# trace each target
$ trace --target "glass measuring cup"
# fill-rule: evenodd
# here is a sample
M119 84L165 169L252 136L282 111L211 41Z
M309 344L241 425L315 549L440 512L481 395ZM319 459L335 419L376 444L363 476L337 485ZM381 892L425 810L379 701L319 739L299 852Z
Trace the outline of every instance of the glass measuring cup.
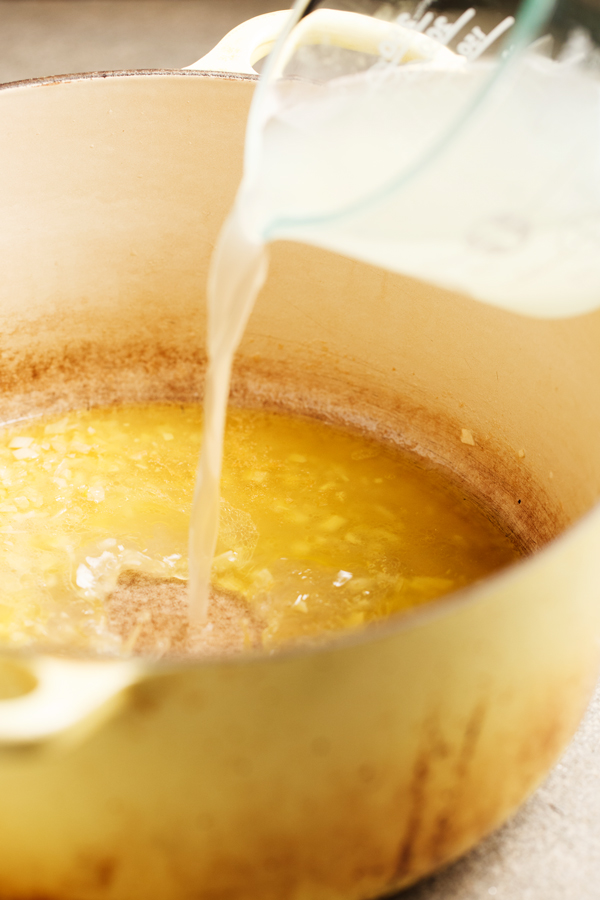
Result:
M521 9L496 3L445 10L447 0L335 2L298 0L269 58L249 116L243 180L231 214L220 235L209 273L205 431L195 491L190 538L190 591L192 618L204 621L218 524L218 496L223 434L233 356L267 272L265 244L281 237L313 244L519 312L544 316L565 316L592 310L600 302L600 177L599 62L592 31L580 28L580 8L553 7L551 0L526 0Z
M595 43L600 14L597 5L528 0L523 4L493 1L471 5L458 2L305 2L296 2L286 26L266 64L248 122L244 179L237 202L237 215L248 233L263 241L285 238L311 243L454 289L488 302L529 314L554 316L581 313L600 304L600 157L599 81L600 53Z

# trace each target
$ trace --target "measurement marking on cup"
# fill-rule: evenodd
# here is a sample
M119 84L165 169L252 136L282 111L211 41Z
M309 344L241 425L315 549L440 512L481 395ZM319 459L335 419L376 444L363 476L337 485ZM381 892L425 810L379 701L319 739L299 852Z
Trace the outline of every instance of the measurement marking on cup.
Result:
M417 33L424 33L444 46L448 45L473 18L476 14L475 8L468 8L453 22L449 22L447 17L442 15L435 18L433 13L428 12L421 17L413 17L407 12L402 13L393 21L398 25ZM477 59L515 23L514 17L508 16L487 34L476 24L457 46L457 53L472 62ZM380 59L370 71L375 73L388 71L401 63L410 47L410 41L396 39L392 37L381 41L378 47Z
M420 19L412 18L409 13L405 12L396 17L395 22L400 25L416 32L422 32L434 18L434 13L428 12Z
M476 12L474 8L469 8L453 23L449 22L446 16L439 16L435 19L434 23L426 32L427 35L435 39L445 46L449 43L470 20L475 16Z
M461 55L465 56L469 61L474 61L500 37L504 33L513 25L515 21L514 17L510 16L501 21L487 36L479 26L475 26L465 37L457 47L457 52Z

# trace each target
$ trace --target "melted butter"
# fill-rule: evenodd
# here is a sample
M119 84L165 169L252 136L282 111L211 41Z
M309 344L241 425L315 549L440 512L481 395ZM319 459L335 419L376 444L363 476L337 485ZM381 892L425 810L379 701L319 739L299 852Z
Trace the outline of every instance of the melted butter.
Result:
M243 597L260 621L264 646L357 626L419 605L468 584L513 561L519 555L510 540L470 501L441 475L395 449L349 431L308 419L259 411L229 410L221 488L219 537L212 569L213 586ZM105 603L122 573L136 571L161 578L188 579L187 543L195 465L201 441L201 413L197 406L151 405L74 412L60 419L31 420L5 429L0 439L0 639L14 645L53 642L92 650L120 652L123 643L108 628Z

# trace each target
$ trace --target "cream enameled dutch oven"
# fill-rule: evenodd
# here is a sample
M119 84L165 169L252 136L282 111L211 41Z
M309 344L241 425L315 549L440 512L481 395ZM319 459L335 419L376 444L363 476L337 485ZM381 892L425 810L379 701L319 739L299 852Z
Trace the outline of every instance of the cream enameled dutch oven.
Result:
M497 510L534 554L509 570L416 612L312 650L184 663L138 659L86 661L45 650L37 655L1 652L0 690L0 899L11 900L355 900L387 894L454 858L503 821L540 781L573 734L590 694L598 668L600 623L600 313L563 321L533 321L306 246L281 243L273 247L271 273L250 322L236 365L232 397L339 416L347 412L384 437L393 435L447 467ZM197 66L213 70L118 72L54 78L5 86L0 92L0 311L0 413L3 420L74 405L143 400L199 400L204 362L204 292L207 260L240 178L244 125L256 77L248 73L282 22L275 15L254 22ZM472 431L474 445L461 443L462 428Z

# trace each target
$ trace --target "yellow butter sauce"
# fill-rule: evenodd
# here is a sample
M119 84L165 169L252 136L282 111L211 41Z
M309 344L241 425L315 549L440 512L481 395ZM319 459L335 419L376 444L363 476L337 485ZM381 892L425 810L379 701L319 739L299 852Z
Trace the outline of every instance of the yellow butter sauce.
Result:
M304 418L262 411L231 409L226 430L219 538L211 575L214 587L241 596L261 623L261 641L268 647L290 640L355 627L423 603L469 583L514 560L519 555L512 542L456 486L401 451L345 429ZM6 427L0 436L0 639L14 645L56 642L91 650L120 652L122 641L107 625L105 602L123 572L138 571L161 578L188 579L187 542L194 474L201 440L201 412L197 406L149 405L72 412L60 418L31 420Z

